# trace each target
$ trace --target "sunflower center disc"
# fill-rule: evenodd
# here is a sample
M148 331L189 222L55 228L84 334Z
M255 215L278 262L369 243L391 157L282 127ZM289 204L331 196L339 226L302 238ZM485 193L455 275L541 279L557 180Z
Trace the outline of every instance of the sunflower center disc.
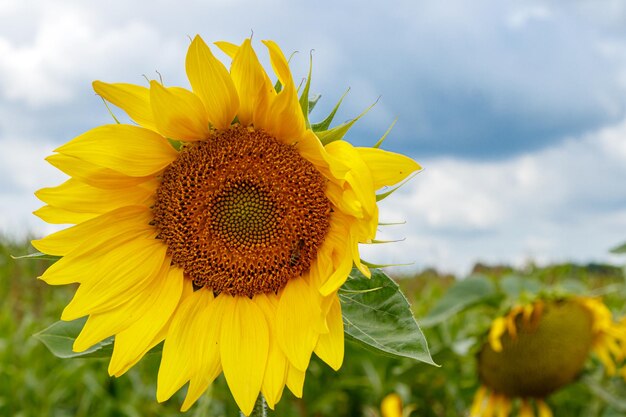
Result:
M247 129L237 125L227 130L217 131L209 140L190 144L180 152L179 157L166 169L157 192L153 210L155 226L159 229L159 237L166 242L173 264L182 268L195 285L234 295L251 296L262 293L277 292L291 279L300 276L309 269L327 233L330 222L331 205L325 194L326 182L318 170L298 153L294 146L283 144L263 131Z
M502 352L496 352L486 343L479 354L479 373L483 383L498 393L513 397L528 397L543 398L572 381L582 370L593 341L592 324L592 317L587 309L575 301L555 301L546 303L538 325L525 323L520 314L516 319L517 334L515 338L506 333L502 336Z

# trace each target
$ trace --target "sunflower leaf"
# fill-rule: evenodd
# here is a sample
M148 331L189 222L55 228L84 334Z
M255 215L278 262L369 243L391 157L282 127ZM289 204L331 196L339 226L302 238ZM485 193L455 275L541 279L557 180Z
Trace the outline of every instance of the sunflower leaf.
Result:
M345 333L351 338L370 348L394 357L404 357L435 365L431 357L426 340L410 309L409 303L395 282L382 271L377 269L373 270L371 280L365 277L355 268L339 293L342 309Z
M422 325L426 327L431 327L444 321L454 315L498 295L495 285L487 277L480 275L475 275L458 281L448 289L446 293L437 302L422 321Z
M611 249L610 252L614 254L621 254L626 253L626 243L624 243Z
M86 317L71 321L58 321L45 329L35 334L34 337L40 341L56 356L60 358L76 358L78 357L85 358L89 357L94 358L106 358L111 356L113 348L113 337L108 338L96 344L83 352L74 352L72 348L74 342L86 322Z

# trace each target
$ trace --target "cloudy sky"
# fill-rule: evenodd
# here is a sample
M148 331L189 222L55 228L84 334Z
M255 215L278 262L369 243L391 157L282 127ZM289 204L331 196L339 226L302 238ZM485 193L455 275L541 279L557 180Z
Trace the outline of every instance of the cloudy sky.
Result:
M413 268L432 266L448 271L466 273L475 261L498 262L621 261L606 254L608 249L626 239L626 2L618 0L595 1L409 0L365 6L362 1L301 2L278 0L262 2L247 0L121 1L58 0L54 1L0 0L0 172L0 232L16 236L44 233L53 230L30 214L39 204L32 194L35 189L60 183L64 178L43 160L55 147L81 133L111 119L99 98L91 91L91 80L138 83L161 74L167 85L186 85L183 62L190 35L201 34L206 41L225 40L240 42L254 31L254 40L275 39L286 52L298 51L292 61L295 78L306 76L309 52L313 50L314 69L312 91L323 95L313 116L321 119L347 89L351 88L337 119L351 119L380 97L374 109L351 131L349 140L358 145L372 145L397 116L398 120L386 148L410 154L426 168L382 207L382 221L407 221L404 225L381 228L381 237L405 241L366 249L367 257L380 262L414 262Z

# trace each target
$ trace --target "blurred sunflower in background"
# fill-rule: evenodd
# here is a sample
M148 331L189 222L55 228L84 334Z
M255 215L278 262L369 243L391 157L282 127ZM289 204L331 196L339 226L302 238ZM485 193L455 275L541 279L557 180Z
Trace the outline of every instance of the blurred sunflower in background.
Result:
M280 399L285 385L297 396L301 396L305 373L313 352L336 370L342 365L344 350L342 314L337 292L355 265L367 277L370 270L360 259L358 244L373 242L378 224L377 190L401 182L421 167L410 158L377 148L357 148L342 139L353 122L329 129L333 114L319 125L309 124L309 77L299 99L287 60L275 41L264 41L278 82L272 83L247 38L241 45L218 41L216 45L231 58L230 72L213 54L208 45L197 35L188 49L185 65L191 88L169 87L153 80L148 87L95 81L94 90L107 101L123 109L137 125L120 123L96 127L60 147L46 160L71 177L58 187L40 189L36 194L46 205L34 213L49 223L74 225L32 243L40 252L62 257L39 278L52 285L81 284L62 314L63 321L89 317L72 348L81 352L107 337L116 336L108 373L120 377L156 345L165 339L158 377L157 399L164 402L189 381L182 410L188 410L222 371L239 408L248 416L261 392L272 409Z
M569 384L579 376L589 356L593 353L601 361L608 375L619 374L626 377L623 365L626 354L626 326L623 321L614 322L611 311L597 298L571 296L564 298L539 298L533 302L512 308L507 314L494 320L489 331L487 339L478 352L478 373L482 385L476 393L470 412L470 417L505 417L511 415L515 407L514 400L519 398L518 415L524 417L549 417L553 415L544 399Z

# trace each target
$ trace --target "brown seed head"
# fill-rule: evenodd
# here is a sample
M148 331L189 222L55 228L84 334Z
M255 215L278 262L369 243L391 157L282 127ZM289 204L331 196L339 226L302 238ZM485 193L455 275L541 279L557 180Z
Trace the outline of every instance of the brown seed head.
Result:
M278 292L290 279L300 276L309 269L329 229L331 205L325 193L326 181L315 167L300 155L294 146L282 144L263 131L249 129L236 125L227 130L216 131L208 140L187 145L164 173L153 210L155 226L159 229L159 237L165 241L174 264L180 266L196 285L233 295L250 296L261 293Z

